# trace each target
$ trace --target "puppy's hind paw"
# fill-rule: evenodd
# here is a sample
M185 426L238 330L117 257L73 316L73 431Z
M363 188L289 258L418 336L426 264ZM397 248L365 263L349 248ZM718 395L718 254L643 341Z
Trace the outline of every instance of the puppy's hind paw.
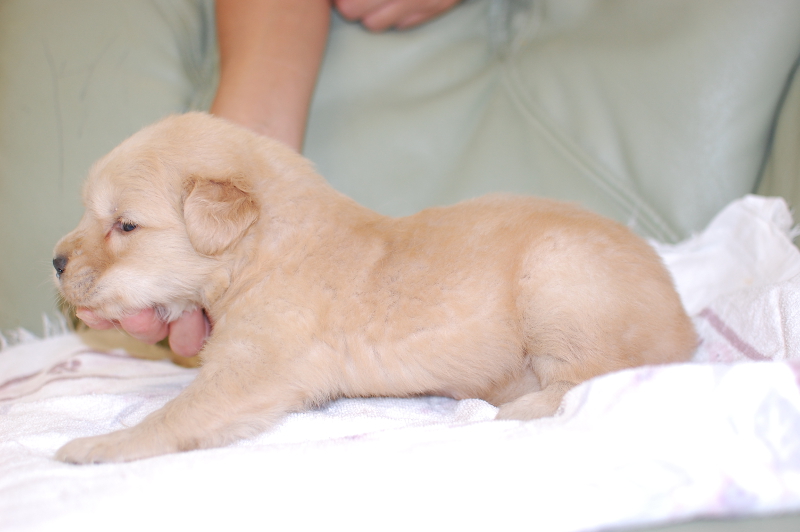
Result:
M557 413L564 395L574 385L563 382L555 383L540 391L530 393L522 396L510 402L500 406L496 419L523 420L530 420L553 416Z

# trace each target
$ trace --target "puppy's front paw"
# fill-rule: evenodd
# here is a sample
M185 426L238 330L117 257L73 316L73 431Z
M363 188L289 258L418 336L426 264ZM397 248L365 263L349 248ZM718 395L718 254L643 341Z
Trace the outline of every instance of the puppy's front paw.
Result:
M86 464L131 461L176 451L170 446L153 438L145 437L134 428L119 431L104 435L76 439L61 447L56 453L55 458L60 461L76 464Z

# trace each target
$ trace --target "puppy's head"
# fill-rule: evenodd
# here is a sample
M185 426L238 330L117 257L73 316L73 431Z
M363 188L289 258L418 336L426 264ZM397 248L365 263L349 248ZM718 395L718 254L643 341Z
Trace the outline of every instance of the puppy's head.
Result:
M202 304L214 274L259 217L259 209L251 190L251 171L245 154L251 136L239 128L204 114L193 113L168 118L137 133L95 164L85 184L83 194L85 212L77 227L56 245L53 262L57 287L69 305L89 308L106 319L116 319L144 308L156 307L167 320L175 319L183 311Z

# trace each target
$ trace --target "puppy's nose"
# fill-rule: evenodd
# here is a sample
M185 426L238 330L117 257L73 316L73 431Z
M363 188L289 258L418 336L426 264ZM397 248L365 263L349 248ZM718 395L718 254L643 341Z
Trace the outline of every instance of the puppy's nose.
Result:
M53 259L53 265L56 271L57 277L61 277L65 270L68 260L66 256L58 256Z

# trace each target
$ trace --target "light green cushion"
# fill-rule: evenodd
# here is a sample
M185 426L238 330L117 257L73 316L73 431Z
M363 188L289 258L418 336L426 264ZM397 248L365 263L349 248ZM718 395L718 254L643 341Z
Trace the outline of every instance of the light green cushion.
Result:
M643 234L672 242L702 228L716 212L733 199L752 191L764 159L774 117L800 48L800 4L687 0L602 2L561 0L532 2L474 2L412 34L372 35L337 21L309 129L307 151L326 176L344 192L389 214L408 214L433 203L449 203L497 189L567 198L630 224ZM502 9L491 9L503 5L512 10L512 22L503 32Z

